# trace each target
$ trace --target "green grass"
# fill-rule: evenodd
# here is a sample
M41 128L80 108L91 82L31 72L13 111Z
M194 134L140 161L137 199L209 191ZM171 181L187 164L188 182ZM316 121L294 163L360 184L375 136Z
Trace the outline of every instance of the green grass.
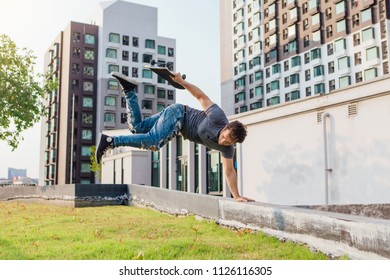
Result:
M176 217L148 209L124 206L117 206L82 208L71 208L9 202L1 202L0 207L0 259L7 260L31 260L35 259L54 260L129 260L133 259L156 260L170 260L174 259L189 260L221 260L254 259L305 260L309 259L322 260L327 259L327 255L317 252L311 252L308 247L290 242L282 242L275 238L267 236L260 232L253 232L249 230L232 230L218 225L214 222L196 220L193 216L181 217Z

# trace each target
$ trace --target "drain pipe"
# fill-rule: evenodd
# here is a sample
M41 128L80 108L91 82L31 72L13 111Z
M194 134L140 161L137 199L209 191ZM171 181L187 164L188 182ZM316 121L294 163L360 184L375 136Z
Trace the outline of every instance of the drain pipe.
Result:
M322 115L323 130L324 148L324 157L325 177L325 204L328 205L329 205L329 197L328 199L329 193L328 176L331 171L332 173L332 169L330 167L329 169L328 160L328 153L327 134L326 119L327 117L330 118L330 114L326 112L325 111Z

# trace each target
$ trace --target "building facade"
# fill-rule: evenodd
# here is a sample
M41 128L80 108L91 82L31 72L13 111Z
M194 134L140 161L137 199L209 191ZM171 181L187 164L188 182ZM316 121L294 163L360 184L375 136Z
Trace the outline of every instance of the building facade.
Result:
M222 107L230 115L266 107L319 94L326 94L338 89L373 79L389 73L388 58L389 32L389 2L384 0L366 0L362 1L330 0L247 0L221 1L221 34L222 98Z
M96 98L98 54L98 27L90 24L71 22L57 37L51 45L45 55L45 73L49 73L53 79L58 81L58 87L50 93L46 101L47 111L47 117L43 118L41 124L41 135L40 184L46 185L90 182L94 177L89 168L90 156L89 148L95 143L96 121L97 117L96 104Z
M45 72L50 72L52 79L58 79L58 88L50 94L47 102L48 116L42 120L41 141L41 164L40 184L94 183L99 181L91 171L90 148L95 145L100 131L128 128L125 97L120 93L120 87L117 81L111 77L110 73L115 71L123 73L137 81L140 106L144 117L154 114L175 102L175 89L143 66L153 59L166 63L173 70L175 66L176 43L174 39L157 36L157 9L155 8L122 1L111 1L99 3L88 24L72 22L56 38L45 55Z

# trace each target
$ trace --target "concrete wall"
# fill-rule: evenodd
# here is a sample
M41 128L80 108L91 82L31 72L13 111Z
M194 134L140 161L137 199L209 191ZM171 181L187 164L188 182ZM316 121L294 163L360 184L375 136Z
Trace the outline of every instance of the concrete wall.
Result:
M390 77L387 77L322 96L317 96L303 100L233 116L248 126L248 136L245 142L239 147L241 155L239 159L240 173L239 187L244 195L266 203L291 205L342 204L357 204L386 203L390 202L390 133L388 126L390 119ZM329 171L325 172L324 132L323 121L320 116L325 112L330 115L326 120L327 159ZM350 105L356 106L356 114L349 115L354 108Z
M88 185L70 184L65 185L33 186L20 186L4 187L0 188L0 201L12 201L14 200L28 202L36 202L44 204L57 205L71 207L98 206L107 205L119 205L128 204L128 190L126 185L100 185L92 184Z
M193 214L213 220L220 224L227 226L249 228L262 231L276 237L306 244L311 247L331 255L340 256L345 255L353 259L390 259L390 221L388 220L342 214L285 206L261 203L240 203L230 199L163 189L143 186L129 185L129 193L131 197L131 203L135 205L144 205L173 214Z

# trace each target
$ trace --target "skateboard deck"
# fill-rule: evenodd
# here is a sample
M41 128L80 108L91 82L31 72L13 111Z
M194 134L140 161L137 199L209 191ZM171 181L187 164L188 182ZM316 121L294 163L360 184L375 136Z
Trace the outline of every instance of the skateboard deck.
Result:
M173 73L172 71L168 69L165 65L163 66L161 65L155 66L156 63L153 59L150 66L144 66L149 69L167 81L169 84L178 89L185 89L183 86L176 82L172 79ZM185 79L185 75L182 75L183 79Z

